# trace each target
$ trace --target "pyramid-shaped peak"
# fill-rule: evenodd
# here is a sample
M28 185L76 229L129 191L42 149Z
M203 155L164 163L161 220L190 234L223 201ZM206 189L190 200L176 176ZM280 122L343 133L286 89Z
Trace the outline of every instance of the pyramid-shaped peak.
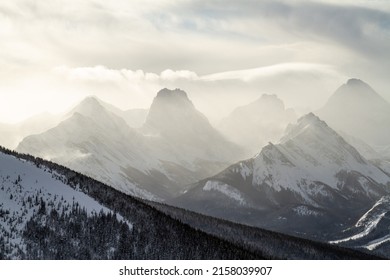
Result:
M328 125L317 116L313 113L311 112L303 116L298 119L296 124L289 124L285 132L285 134L280 141L282 143L287 141L290 139L294 138L299 135L306 131L310 131L308 130L314 131L314 130L326 132L326 133L330 132L333 134L335 133Z
M89 108L97 107L101 107L101 101L95 96L89 96L85 98L79 103L78 107L91 107Z
M304 115L298 119L297 123L300 124L317 124L315 123L321 124L319 123L324 124L324 122L317 116L314 113L310 112L305 115Z
M334 96L339 97L339 96L348 97L370 97L379 96L368 84L363 81L359 79L353 78L354 79L350 79L344 84L337 89Z
M76 113L78 113L88 117L97 116L102 113L105 109L100 100L95 96L89 96L84 99L70 111L67 115L69 117Z

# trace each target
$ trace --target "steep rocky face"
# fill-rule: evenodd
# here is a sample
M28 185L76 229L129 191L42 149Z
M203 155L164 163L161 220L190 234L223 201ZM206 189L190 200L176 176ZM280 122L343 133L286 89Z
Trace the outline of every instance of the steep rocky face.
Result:
M214 128L211 125L205 116L197 110L184 91L177 89L173 90L163 89L157 95L154 99L149 111L146 121L141 131L146 135L158 138L174 146L172 154L179 154L184 160L189 160L193 161L206 159L211 161L220 162L230 162L233 160L237 160L242 156L241 149L236 145L228 141Z
M158 92L152 103L146 120L145 127L152 129L167 135L175 132L179 132L184 129L188 130L188 122L203 123L204 125L208 121L197 111L185 92L179 89L171 90L165 88Z

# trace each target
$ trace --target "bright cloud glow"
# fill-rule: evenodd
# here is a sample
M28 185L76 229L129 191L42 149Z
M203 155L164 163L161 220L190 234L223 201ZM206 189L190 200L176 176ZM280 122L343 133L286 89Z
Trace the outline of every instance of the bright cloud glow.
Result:
M96 95L123 108L147 107L160 87L183 88L206 114L223 115L237 105L253 100L263 92L279 94L290 106L319 107L343 80L350 77L357 77L369 83L386 98L390 101L390 87L388 81L390 54L390 1L368 1L300 0L296 1L272 0L257 1L247 0L240 1L230 0L143 1L63 0L44 1L22 0L5 0L0 2L0 99L0 122L15 121L45 111L60 111L91 94Z

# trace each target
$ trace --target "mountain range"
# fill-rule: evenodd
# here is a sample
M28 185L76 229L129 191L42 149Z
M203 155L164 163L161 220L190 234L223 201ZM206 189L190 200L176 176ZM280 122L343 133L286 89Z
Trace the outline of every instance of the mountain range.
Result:
M217 127L227 138L245 148L247 157L252 156L257 153L260 149L270 141L277 141L282 135L287 125L296 120L296 115L293 109L286 109L282 100L275 95L263 94L260 98L249 104L242 106L236 108L233 112L223 119Z
M318 240L330 240L352 226L373 206L390 193L390 175L366 159L323 121L313 114L309 113L287 128L285 134L277 144L269 143L254 157L231 166L220 173L194 185L172 203L202 213L234 221L267 228L291 234L310 237ZM381 218L390 213L385 212Z
M241 154L240 148L227 140L216 130L209 123L205 116L196 110L184 91L163 89L159 91L150 108L144 125L138 129L130 127L123 118L116 114L112 106L107 106L97 98L91 97L85 99L65 116L63 121L55 127L43 133L26 137L18 146L16 150L23 153L28 153L63 164L76 170L109 184L126 193L152 200L160 200L173 197L178 194L181 186L198 181L221 170L239 158Z
M197 212L208 216L288 234L375 253L389 258L390 240L388 233L390 182L390 157L385 152L390 146L388 129L389 104L367 84L358 79L351 79L334 93L322 109L297 118L293 110L286 109L282 101L274 95L263 95L254 102L236 109L214 129L205 116L199 112L183 90L162 89L157 94L148 110L134 111L123 111L94 97L87 98L63 116L57 124L43 133L28 136L17 146L17 151L41 157L66 166L111 186L123 193L145 199L146 203L175 218L180 211L169 205ZM190 226L196 226L207 232L224 236L209 226L200 226L199 221L181 213L181 219Z

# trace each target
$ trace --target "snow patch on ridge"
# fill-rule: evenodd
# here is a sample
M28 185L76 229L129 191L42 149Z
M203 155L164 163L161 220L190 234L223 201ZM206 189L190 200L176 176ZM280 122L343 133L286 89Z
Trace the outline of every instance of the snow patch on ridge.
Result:
M381 238L379 238L377 239L372 241L365 246L363 247L371 251L374 250L381 245L385 243L390 241L390 234L385 236Z
M317 216L322 215L318 212L313 210L310 210L307 206L303 205L302 205L294 208L293 209L294 212L301 216Z
M333 244L337 244L347 242L347 241L356 240L362 238L366 236L373 231L382 218L384 217L386 213L383 213L378 216L377 216L366 224L363 231L350 237L345 238L340 240L330 241L329 243Z
M233 187L226 184L215 181L207 181L203 188L204 191L217 191L223 194L229 198L236 201L241 205L245 205L247 204L245 200L239 191L234 188Z
M374 204L372 208L367 211L356 223L354 227L359 228L363 227L362 231L352 236L342 239L329 242L332 244L337 244L359 239L364 237L371 233L377 226L378 224L383 218L390 210L390 197L388 196L383 197ZM372 241L365 246L367 246L374 249L382 243L387 242L380 238L376 240ZM374 245L377 244L377 246Z

